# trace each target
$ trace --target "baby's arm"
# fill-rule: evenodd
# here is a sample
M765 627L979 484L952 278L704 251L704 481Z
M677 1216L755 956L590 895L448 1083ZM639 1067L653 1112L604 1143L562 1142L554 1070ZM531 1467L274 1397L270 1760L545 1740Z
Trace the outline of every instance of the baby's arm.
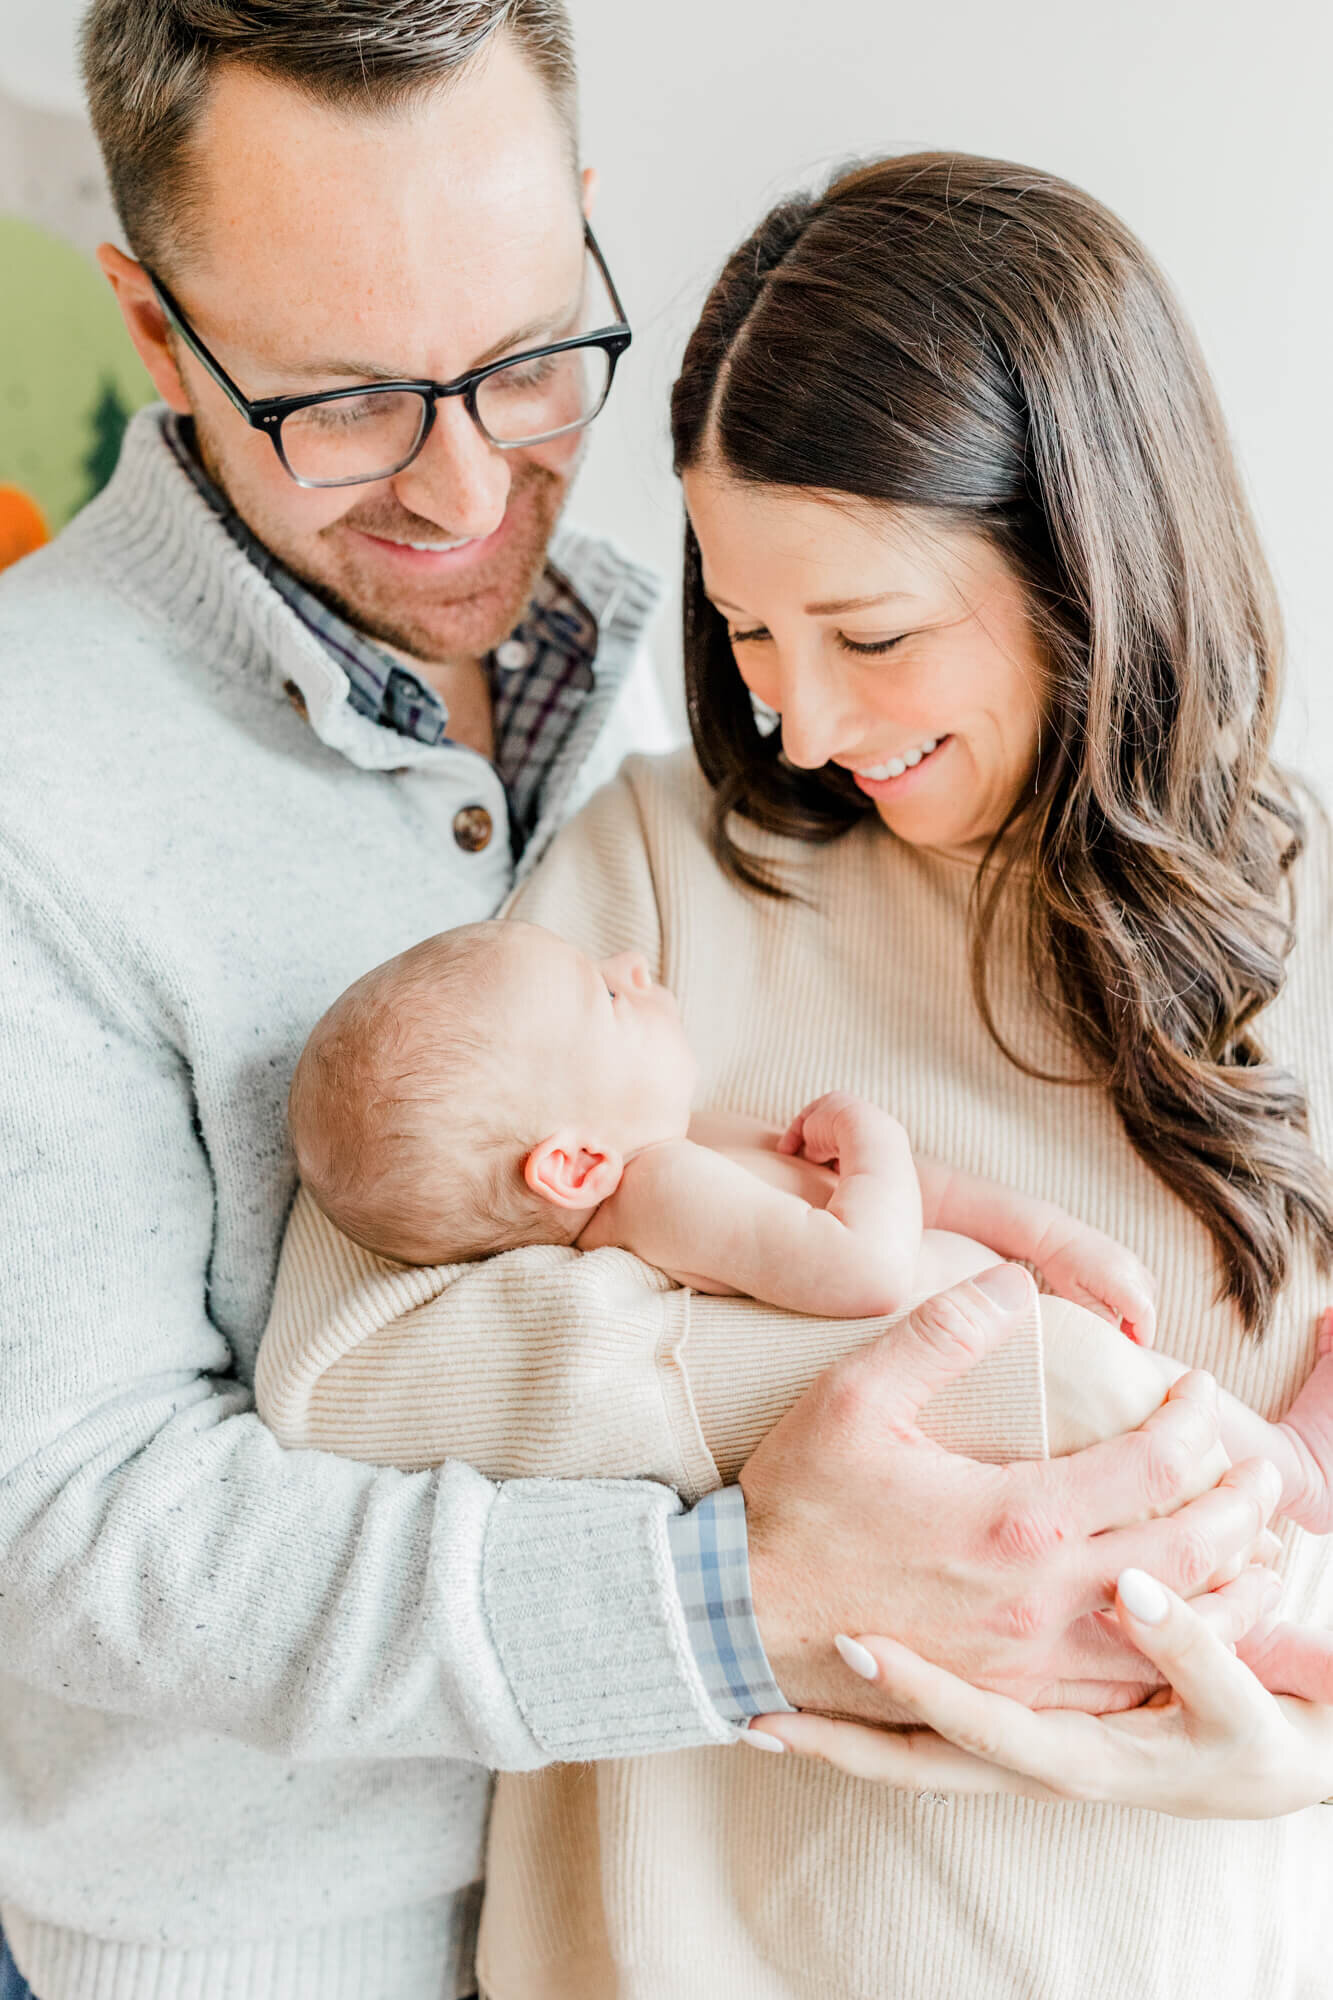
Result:
M1260 1452L1274 1460L1283 1476L1284 1488L1279 1510L1288 1518L1314 1534L1333 1533L1333 1312L1325 1312L1319 1323L1316 1365L1283 1418L1276 1425L1268 1426L1246 1409L1245 1416L1279 1440L1286 1453L1285 1459L1266 1445L1249 1444L1250 1455Z
M977 1240L1003 1258L1026 1262L1037 1268L1052 1291L1122 1328L1137 1343L1151 1345L1155 1332L1154 1287L1150 1273L1129 1249L1053 1204L919 1155L916 1162L923 1198L925 1228L951 1231Z
M733 1159L687 1140L653 1148L630 1162L620 1186L579 1241L582 1248L616 1243L700 1292L745 1294L780 1307L837 1319L896 1312L910 1301L921 1232L920 1193L907 1139L897 1122L871 1106L840 1095L819 1100L801 1114L780 1143L780 1150L838 1166L839 1185L824 1210L762 1181Z

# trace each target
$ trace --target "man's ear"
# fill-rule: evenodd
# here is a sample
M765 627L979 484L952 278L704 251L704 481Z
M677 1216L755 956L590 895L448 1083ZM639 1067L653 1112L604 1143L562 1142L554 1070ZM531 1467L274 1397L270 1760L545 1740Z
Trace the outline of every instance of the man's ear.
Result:
M143 266L107 242L98 248L96 259L112 286L129 334L162 399L178 414L188 414L191 407L178 370L169 337L168 322L154 294Z
M625 1166L619 1153L585 1147L575 1134L561 1131L545 1139L531 1150L524 1163L524 1178L530 1191L556 1206L572 1210L591 1209L609 1198L620 1184Z

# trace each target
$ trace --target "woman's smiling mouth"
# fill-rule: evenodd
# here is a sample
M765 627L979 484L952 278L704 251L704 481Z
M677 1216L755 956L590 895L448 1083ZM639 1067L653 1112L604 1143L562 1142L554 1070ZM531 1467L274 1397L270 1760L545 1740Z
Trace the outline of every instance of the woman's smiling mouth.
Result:
M885 760L881 763L844 766L863 790L876 792L885 787L897 787L900 781L932 759L953 739L950 735L925 739L902 754Z

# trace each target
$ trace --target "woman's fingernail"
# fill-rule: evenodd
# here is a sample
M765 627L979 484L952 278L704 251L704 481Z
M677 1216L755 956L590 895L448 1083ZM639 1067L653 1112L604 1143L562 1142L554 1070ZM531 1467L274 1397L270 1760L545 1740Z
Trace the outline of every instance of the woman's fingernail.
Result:
M1002 1264L981 1273L972 1281L986 1296L1003 1309L1017 1309L1028 1302L1031 1292L1031 1280L1021 1268L1012 1264Z
M753 1747L773 1753L785 1753L788 1747L782 1740L766 1732L748 1726L742 1731L739 1741L749 1744Z
M850 1669L869 1682L877 1679L879 1670L876 1660L866 1647L846 1635L840 1634L835 1636L835 1646L844 1662Z
M1133 1617L1140 1622L1153 1626L1163 1623L1169 1611L1169 1601L1161 1585L1145 1572L1135 1568L1126 1568L1116 1581L1119 1596Z
M1282 1498L1284 1485L1280 1471L1272 1462L1264 1460L1259 1474L1262 1491L1262 1498L1269 1511L1276 1507Z

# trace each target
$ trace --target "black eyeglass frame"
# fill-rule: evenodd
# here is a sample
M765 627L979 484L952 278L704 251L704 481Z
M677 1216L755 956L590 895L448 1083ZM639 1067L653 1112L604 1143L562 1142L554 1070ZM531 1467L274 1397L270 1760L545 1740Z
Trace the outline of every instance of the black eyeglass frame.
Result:
M525 449L587 427L599 415L609 396L619 360L632 342L632 331L608 267L590 226L584 221L584 238L606 285L617 320L605 328L510 355L443 383L425 379L405 379L301 395L248 399L199 337L170 291L146 264L143 268L161 308L188 349L250 426L268 434L286 474L302 487L323 489L369 483L398 474L418 456L433 429L438 401L461 395L472 421L489 444L500 450ZM353 396L398 394L413 392L422 399L425 414L420 433L411 451L400 462L376 474L333 480L310 480L293 471L282 445L281 430L286 417L302 409ZM511 367L585 347L599 347L608 355L607 385L596 409L578 422L532 439L505 441L494 438L480 416L476 400L478 387L489 377Z

